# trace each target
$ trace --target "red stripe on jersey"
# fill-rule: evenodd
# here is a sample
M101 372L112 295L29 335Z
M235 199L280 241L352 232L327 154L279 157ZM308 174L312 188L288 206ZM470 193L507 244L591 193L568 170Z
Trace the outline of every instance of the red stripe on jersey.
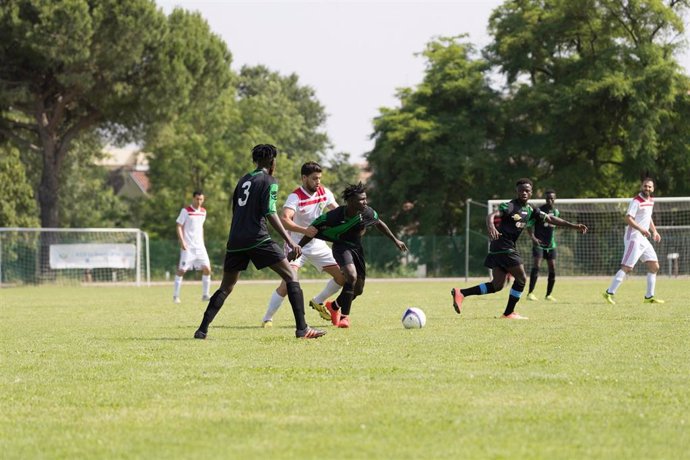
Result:
M651 203L652 206L653 204L653 197L651 197L647 200L646 200L639 194L633 199L641 203Z
M303 205L302 201L307 200L316 199L316 197L323 197L325 200L325 190L323 186L319 186L314 194L315 195L309 195L304 191L302 187L296 188L292 193L296 194L300 201L299 205ZM322 199L318 201L313 202L316 203L323 200ZM305 203L308 204L313 204L311 203Z
M300 205L298 206L306 206L322 202L325 202L327 199L326 195L321 197L319 197L308 200L300 200L298 204Z

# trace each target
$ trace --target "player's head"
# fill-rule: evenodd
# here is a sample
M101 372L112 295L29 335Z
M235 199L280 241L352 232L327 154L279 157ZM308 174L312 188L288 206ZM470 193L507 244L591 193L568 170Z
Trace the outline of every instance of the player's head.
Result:
M197 209L202 205L205 199L205 197L203 191L199 190L195 190L193 193L193 200L192 202L194 207Z
M315 193L319 186L320 186L322 174L322 170L321 166L317 162L310 161L303 164L301 169L301 173L303 188L310 193Z
M546 202L547 205L552 205L555 201L556 197L556 193L554 189L547 189L544 193L544 198Z
M270 144L257 144L252 150L252 158L259 168L266 168L271 175L275 168L275 160L277 156L277 148Z
M518 199L524 203L526 203L531 198L532 194L533 185L531 180L527 178L520 178L516 183L516 194Z
M647 198L651 196L654 191L654 181L651 177L646 177L642 179L640 189L640 193Z
M347 204L350 208L358 211L362 211L367 205L366 190L361 181L357 184L351 184L346 187L342 194L343 199Z

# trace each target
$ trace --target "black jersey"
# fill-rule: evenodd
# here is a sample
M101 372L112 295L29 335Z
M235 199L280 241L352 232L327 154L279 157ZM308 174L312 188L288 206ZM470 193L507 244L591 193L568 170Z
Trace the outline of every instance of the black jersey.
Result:
M271 239L267 229L265 216L276 213L276 205L278 186L276 180L261 168L247 174L240 179L233 193L233 216L226 249L230 252L251 249Z
M538 220L545 220L545 214L530 204L522 205L518 199L514 199L508 202L500 204L498 209L501 220L497 230L501 234L497 240L491 241L490 245L489 254L512 252L516 251L516 242L524 228Z
M535 237L544 244L539 245L536 243L533 244L543 249L553 249L556 247L555 234L555 226L545 220L536 220L533 224L533 232ZM556 208L550 209L547 204L540 206L539 210L547 215L556 217L560 217L560 212Z
M365 232L367 227L374 225L379 222L378 213L367 205L362 212L352 217L346 217L346 206L341 206L320 216L311 223L318 231L316 238L332 242L334 243L334 250L338 244L348 247L361 247L361 239Z

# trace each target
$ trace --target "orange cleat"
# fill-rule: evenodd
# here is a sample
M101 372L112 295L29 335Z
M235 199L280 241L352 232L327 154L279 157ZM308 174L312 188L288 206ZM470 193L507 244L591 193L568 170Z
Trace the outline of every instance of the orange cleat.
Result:
M462 294L460 289L454 288L451 289L451 294L453 298L453 307L455 310L457 314L461 314L462 308L462 303L464 299L464 295Z
M324 304L330 315L331 321L334 326L339 326L341 315L340 310L338 309L333 308L333 303L335 302L329 301L328 301L324 303Z
M342 315L340 318L338 325L339 328L349 328L350 326L349 316L345 315Z
M508 315L502 315L501 317L502 319L521 320L527 320L530 318L520 315L519 313L515 312L512 313Z

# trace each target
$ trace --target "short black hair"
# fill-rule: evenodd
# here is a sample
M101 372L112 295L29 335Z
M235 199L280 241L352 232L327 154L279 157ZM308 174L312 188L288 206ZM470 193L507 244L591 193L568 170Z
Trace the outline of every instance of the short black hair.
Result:
M276 147L270 144L259 144L254 146L252 150L252 158L255 163L263 162L267 160L272 160L276 157L278 152Z
M193 197L199 196L200 195L204 195L204 192L201 190L195 190L193 193Z
M532 181L528 178L521 178L520 180L519 178L515 185L518 187L525 184L530 185L532 188L533 186L533 185Z
M544 195L551 194L556 194L556 191L554 189L550 188L545 190Z
M322 170L321 166L317 163L312 161L308 161L303 164L301 168L301 175L304 176L308 176L315 172L322 172Z
M351 184L346 187L342 194L343 199L346 201L350 198L356 195L361 194L367 191L361 181L357 184Z

